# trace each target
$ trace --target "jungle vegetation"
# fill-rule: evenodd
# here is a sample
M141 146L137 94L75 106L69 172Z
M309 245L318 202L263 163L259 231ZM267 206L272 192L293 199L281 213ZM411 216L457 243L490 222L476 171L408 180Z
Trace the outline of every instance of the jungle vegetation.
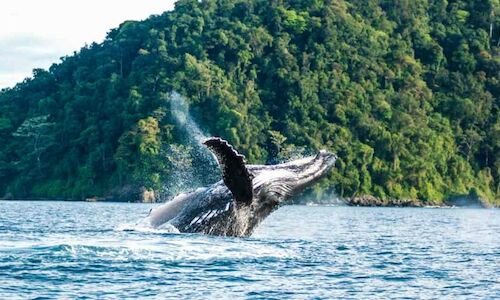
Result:
M0 92L0 196L8 194L16 198L54 198L77 199L106 195L116 187L137 186L162 192L180 168L198 165L195 151L170 113L172 93L177 92L187 100L193 117L207 133L227 138L252 163L274 162L326 148L339 154L335 171L316 188L317 195L334 189L339 196L372 195L381 198L409 198L424 201L442 201L454 195L477 195L491 202L500 202L500 3L496 0L178 0L174 10L139 21L127 21L110 31L103 42L88 45L45 70L35 69L32 77Z

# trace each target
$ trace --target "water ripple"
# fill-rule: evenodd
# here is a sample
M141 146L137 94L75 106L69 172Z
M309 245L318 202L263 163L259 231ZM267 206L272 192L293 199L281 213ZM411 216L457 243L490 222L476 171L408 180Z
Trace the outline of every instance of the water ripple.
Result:
M278 299L299 298L319 299L332 298L354 299L385 298L403 299L426 298L500 298L500 214L498 210L441 209L354 208L348 207L294 206L284 207L265 221L252 238L236 238L214 237L196 234L180 234L171 228L150 229L136 224L153 205L126 204L40 202L0 202L0 299L25 298L80 298L84 299L147 298L222 298Z

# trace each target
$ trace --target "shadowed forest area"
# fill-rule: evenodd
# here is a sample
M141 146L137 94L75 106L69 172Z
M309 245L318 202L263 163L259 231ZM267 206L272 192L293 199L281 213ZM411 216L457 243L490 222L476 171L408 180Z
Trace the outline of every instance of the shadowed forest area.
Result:
M423 203L438 203L457 195L477 196L492 203L500 203L500 3L496 0L179 0L174 10L139 22L127 21L110 31L104 43L88 45L45 70L35 69L32 78L0 92L0 196L12 198L82 199L107 196L117 192L144 190L167 196L173 192L169 183L177 182L178 169L195 169L204 163L170 112L173 92L179 93L189 105L191 115L207 134L224 137L246 156L248 163L270 163L309 154L323 147L340 155L335 170L314 189L316 197L334 191L341 197L372 195L381 199L417 199ZM196 172L190 180L202 184L215 181L211 170Z

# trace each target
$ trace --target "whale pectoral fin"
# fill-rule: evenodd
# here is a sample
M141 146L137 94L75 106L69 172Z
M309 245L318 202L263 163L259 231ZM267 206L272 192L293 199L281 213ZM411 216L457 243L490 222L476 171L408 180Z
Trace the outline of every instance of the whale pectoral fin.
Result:
M224 182L231 192L238 203L249 204L251 203L253 196L253 192L252 183L253 177L249 172L245 164L244 156L238 153L227 141L220 138L210 138L202 143L215 154L219 163L221 169Z

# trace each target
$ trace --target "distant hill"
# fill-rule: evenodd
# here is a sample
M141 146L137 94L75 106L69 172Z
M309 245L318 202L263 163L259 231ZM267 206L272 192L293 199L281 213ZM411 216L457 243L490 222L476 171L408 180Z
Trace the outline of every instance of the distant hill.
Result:
M213 1L181 0L176 3L175 10L138 22L127 21L110 31L104 43L87 46L46 70L34 69L33 78L0 92L0 194L13 198L36 198L93 199L112 195L171 194L180 169L201 166L199 159L170 113L173 90L185 97L194 118L208 133L226 138L252 162L270 162L324 148L337 152L340 158L334 172L314 190L317 195L334 190L340 196L374 195L379 198L414 199L437 202L458 195L477 195L493 203L500 198L500 6L498 0L223 0ZM199 171L190 178L204 184L214 179Z

